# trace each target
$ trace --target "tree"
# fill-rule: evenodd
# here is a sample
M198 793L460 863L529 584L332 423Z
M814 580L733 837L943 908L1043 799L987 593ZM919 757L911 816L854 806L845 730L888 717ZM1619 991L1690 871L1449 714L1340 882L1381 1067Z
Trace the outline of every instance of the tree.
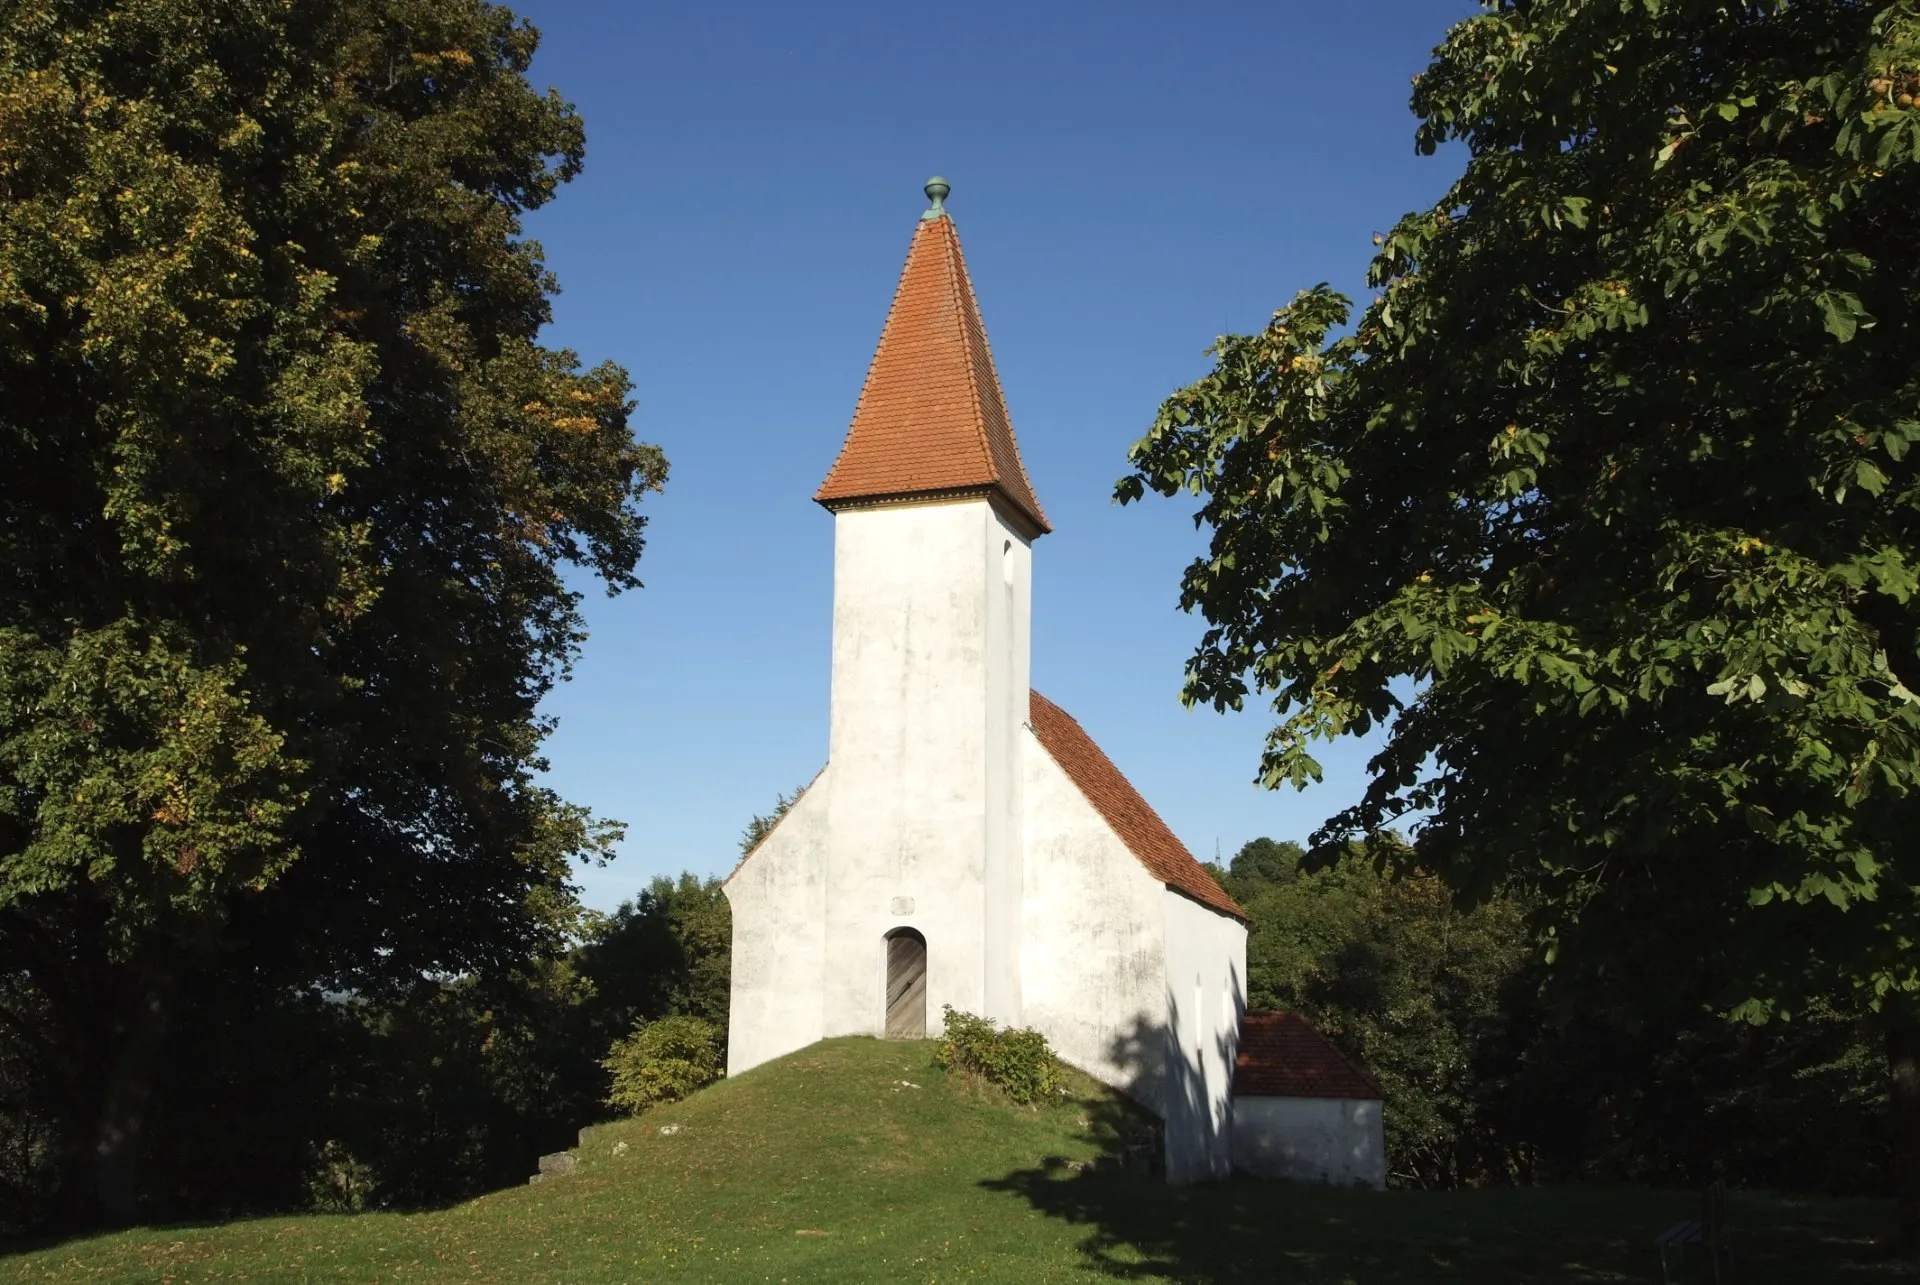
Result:
M1236 708L1254 692L1271 699L1277 719L1262 764L1268 786L1317 780L1312 741L1385 728L1366 794L1313 837L1320 859L1397 822L1419 819L1418 857L1469 899L1514 881L1540 902L1551 956L1627 983L1646 978L1737 1018L1787 1017L1823 991L1856 997L1879 1012L1891 1073L1902 1240L1920 1246L1920 854L1913 842L1920 725L1920 479L1908 450L1920 436L1920 12L1902 3L1503 0L1451 30L1412 92L1420 151L1463 142L1466 170L1440 201L1376 238L1375 297L1348 334L1349 303L1324 286L1302 293L1260 333L1220 339L1212 372L1166 401L1117 496L1198 494L1212 545L1184 574L1182 602L1209 622L1187 671L1186 698Z
M1385 1089L1385 1123L1393 1184L1429 1187L1512 1181L1524 1171L1530 1121L1503 1120L1499 1110L1512 1051L1524 1034L1513 999L1530 960L1525 904L1513 897L1495 897L1470 911L1457 910L1432 876L1394 876L1359 846L1325 869L1302 871L1300 845L1256 838L1234 860L1229 889L1252 918L1247 946L1248 1006L1300 1012L1369 1070ZM1399 845L1398 836L1387 836L1377 846Z
M696 1016L715 1025L725 1038L730 1004L731 912L718 881L683 872L677 880L657 875L639 897L591 925L575 957L577 967L595 993L586 1005L594 1029L596 1050L604 1051L615 1039L630 1034L636 1025L672 1015Z
M182 1139L168 1129L168 1150L193 1149L195 1184L186 1213L205 1219L264 1209L414 1208L468 1198L524 1180L535 1156L569 1145L581 1126L599 1116L605 1081L582 1009L591 989L564 958L496 975L421 980L405 995L331 1000L303 1013L289 1038L323 1070L278 1146L247 1111L278 1096L271 1087L235 1074L234 1059L216 1059L225 1114L206 1113L205 1127ZM302 1075L269 1053L266 1076ZM232 1169L253 1185L243 1188L228 1175Z
M1792 1023L1729 1023L1653 983L1634 986L1545 966L1532 946L1527 899L1501 890L1468 911L1455 907L1438 879L1379 860L1401 842L1389 835L1316 871L1279 864L1271 874L1229 875L1233 894L1252 919L1247 948L1249 1005L1298 1011L1369 1069L1384 1086L1390 1184L1429 1187L1529 1181L1647 1182L1702 1185L1726 1171L1772 1189L1861 1195L1885 1189L1885 1079L1859 1017L1842 998L1815 997ZM1255 839L1241 855L1301 849Z
M742 859L751 854L783 818L808 787L808 783L797 787L789 794L776 795L776 802L769 814L753 816L743 831L739 846Z
M313 993L402 994L427 974L494 973L560 947L571 914L570 859L605 849L613 832L538 784L541 700L584 636L563 566L582 565L614 591L637 586L642 494L665 482L665 458L630 435L627 376L538 343L555 283L519 222L581 168L583 127L568 103L525 82L537 34L502 7L475 0L0 2L0 1000L0 1036L31 1049L56 1120L63 1206L74 1219L132 1217L145 1190L134 1165L168 1106L155 1093L192 1054L168 1036L208 1028L210 1003L227 1029Z
M1244 890L1249 896L1268 885L1289 883L1299 877L1301 865L1307 854L1305 848L1292 841L1279 842L1265 837L1259 837L1244 843L1231 861L1224 884L1229 894L1241 901Z

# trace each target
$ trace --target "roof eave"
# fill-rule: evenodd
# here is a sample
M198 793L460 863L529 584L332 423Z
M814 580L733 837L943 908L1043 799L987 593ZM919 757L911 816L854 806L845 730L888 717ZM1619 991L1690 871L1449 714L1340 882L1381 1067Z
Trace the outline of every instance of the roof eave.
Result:
M1204 899L1190 891L1174 883L1163 881L1163 886L1169 891L1177 894L1209 911L1234 920L1245 926L1251 926L1251 917L1235 903L1230 909Z
M998 481L989 483L938 489L875 493L833 494L830 487L822 487L814 496L815 502L833 513L849 510L908 507L918 505L956 503L985 498L996 511L1030 541L1051 532L1052 528L1043 516L1021 505Z

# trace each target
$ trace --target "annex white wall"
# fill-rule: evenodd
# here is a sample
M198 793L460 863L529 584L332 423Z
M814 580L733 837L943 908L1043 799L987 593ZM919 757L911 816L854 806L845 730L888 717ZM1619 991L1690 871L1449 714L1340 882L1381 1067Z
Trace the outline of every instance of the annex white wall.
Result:
M1168 888L1162 894L1166 940L1166 1023L1169 1051L1162 1106L1166 1140L1166 1171L1169 1182L1181 1183L1228 1177L1232 1168L1231 1084L1241 1019L1246 1007L1245 925Z
M1025 898L1020 964L1026 1023L1043 1031L1062 1059L1158 1111L1164 1053L1165 925L1162 907L1163 885L1142 866L1030 730L1023 727Z
M835 571L830 726L831 790L827 802L824 1035L881 1033L884 1019L885 934L898 926L914 927L927 939L928 1030L937 1030L943 1003L1015 1024L1020 1020L1017 967L1004 915L1017 914L1019 891L1019 759L1006 748L1024 708L1030 554L988 502L980 500L839 511L835 517ZM1004 945L999 968L987 967L996 945Z
M823 1036L822 1008L825 944L828 797L833 774L830 768L819 775L773 829L722 886L733 913L728 1065L730 1076L819 1040Z
M1234 1169L1256 1176L1385 1189L1386 1165L1382 1108L1380 1101L1244 1096L1234 1099L1232 1151Z

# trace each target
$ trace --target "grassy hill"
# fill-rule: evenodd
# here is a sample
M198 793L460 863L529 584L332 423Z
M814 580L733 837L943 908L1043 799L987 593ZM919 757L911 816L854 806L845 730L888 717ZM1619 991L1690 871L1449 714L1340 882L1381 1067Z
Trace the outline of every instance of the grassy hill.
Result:
M1078 1167L1108 1146L1122 1106L1084 1082L1079 1102L1028 1111L929 1068L930 1045L847 1039L826 1042L701 1093L683 1104L598 1131L581 1150L577 1172L435 1212L265 1219L218 1226L145 1228L0 1259L0 1282L411 1281L753 1282L1072 1281L1106 1276L1138 1280L1302 1282L1596 1282L1660 1280L1652 1237L1694 1204L1688 1193L1586 1189L1369 1193L1246 1182L1176 1191L1130 1172ZM1891 1203L1739 1196L1730 1209L1742 1283L1878 1281L1904 1277L1872 1244L1891 1219Z

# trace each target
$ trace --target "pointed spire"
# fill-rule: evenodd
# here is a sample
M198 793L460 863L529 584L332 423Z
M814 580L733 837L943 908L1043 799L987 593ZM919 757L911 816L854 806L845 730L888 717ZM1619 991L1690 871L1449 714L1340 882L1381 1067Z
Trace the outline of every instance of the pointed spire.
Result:
M845 442L815 500L831 509L866 501L969 494L995 496L1043 534L1051 530L1025 473L953 223L943 204L951 188L937 176L924 188L932 204L918 223L900 281Z

